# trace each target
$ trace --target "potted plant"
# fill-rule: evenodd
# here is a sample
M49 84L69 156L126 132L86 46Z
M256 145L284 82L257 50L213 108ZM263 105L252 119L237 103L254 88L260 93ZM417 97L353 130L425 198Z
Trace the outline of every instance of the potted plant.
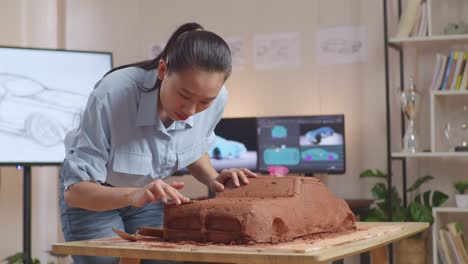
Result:
M21 252L19 252L15 254L7 257L3 260L0 260L0 263L3 263L4 260L7 264L23 264L24 262L24 254ZM56 254L51 251L48 251L49 255L53 256L58 258L58 263L60 264L61 262L61 258L68 256L66 255ZM40 260L36 258L31 258L30 264L41 264ZM50 261L46 263L49 264L55 264L55 262L51 261Z
M391 221L396 222L427 222L431 224L435 221L432 215L432 208L440 206L448 199L448 195L437 190L428 190L421 193L420 187L424 184L434 179L433 176L427 175L417 179L406 191L409 195L409 203L405 208L397 190L394 186L391 187L392 197L392 217ZM389 221L388 206L389 199L388 194L388 188L386 183L387 175L379 170L365 170L360 175L361 178L377 178L385 180L384 182L378 182L372 187L371 191L375 201L375 205L370 211L364 221L370 221L374 222ZM398 252L398 259L400 264L411 263L427 263L427 233L423 233L403 240L399 243Z
M23 264L23 253L20 252L6 258L5 260L6 260L8 264ZM34 258L35 259L31 259L31 263L34 264L40 264L40 261L38 259Z
M468 181L459 181L454 183L454 188L456 189L457 193L455 197L456 201L456 206L459 208L468 208L468 194L465 194L465 192L468 188Z

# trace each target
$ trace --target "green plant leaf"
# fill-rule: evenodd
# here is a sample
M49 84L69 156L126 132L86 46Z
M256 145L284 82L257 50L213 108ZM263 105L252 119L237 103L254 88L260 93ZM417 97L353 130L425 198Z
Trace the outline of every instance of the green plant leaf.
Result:
M430 202L430 198L431 194L432 191L428 190L429 191L425 191L422 196L419 194L414 197L413 202L423 204L429 206L431 206ZM423 197L422 199L420 198Z
M6 259L8 263L13 263L22 262L22 258L23 254L21 253L17 253L11 256L8 256Z
M430 202L430 198L432 191L430 190L426 191L423 194L423 204L428 206L432 206L432 203Z
M393 213L392 218L394 222L402 222L407 221L407 209L403 207L398 207Z
M387 178L387 175L381 171L377 169L378 170L373 170L369 169L362 172L361 171L360 177L363 178L370 177L383 178Z
M427 222L431 224L432 224L434 220L432 215L432 211L430 207L428 206L423 205L419 203L414 203L414 202L410 204L409 208L410 214L410 218L409 220L416 222Z
M378 208L374 208L370 210L364 220L364 221L369 222L383 222L388 220L384 211Z
M402 201L400 197L397 189L395 188L397 187L392 187L392 208L395 208L396 206L400 206L402 205Z
M24 253L20 252L6 258L8 264L23 264L23 254ZM34 264L40 264L40 260L36 258L32 258L34 259L31 259L31 263ZM53 264L53 262L51 263Z
M383 183L379 183L375 184L371 191L373 196L376 200L385 200L387 196L387 188L385 184Z
M388 208L386 200L385 201L376 203L378 209L379 208L381 210L386 211Z
M432 206L434 207L438 207L440 206L448 200L449 196L446 194L437 190L435 190L433 195L432 198Z
M468 181L459 181L454 183L454 187L457 191L460 194L464 194L465 192L468 188Z
M392 189L392 211L393 213L396 209L397 208L402 206L402 201L400 197L399 196L397 189L394 187ZM377 207L386 212L388 211L388 194L386 190L385 191L385 195L384 199L379 199L377 202Z
M427 175L417 179L417 181L406 191L408 192L412 192L417 189L423 184L426 182L431 180L435 178L434 177L430 175Z

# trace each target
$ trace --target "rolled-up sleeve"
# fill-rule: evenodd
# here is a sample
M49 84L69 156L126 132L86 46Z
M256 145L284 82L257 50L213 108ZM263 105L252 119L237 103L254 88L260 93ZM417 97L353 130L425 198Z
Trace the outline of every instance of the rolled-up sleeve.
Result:
M105 106L100 98L93 93L91 93L86 106L80 126L75 135L69 152L62 166L61 175L64 179L65 189L74 184L82 181L101 182L105 182L107 177L107 164L109 159L110 143L110 128L108 110Z

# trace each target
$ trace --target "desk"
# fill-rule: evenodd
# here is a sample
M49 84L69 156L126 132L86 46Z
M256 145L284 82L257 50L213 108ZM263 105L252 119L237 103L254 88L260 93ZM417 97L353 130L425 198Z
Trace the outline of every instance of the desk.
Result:
M412 223L358 223L358 227L369 228L384 225L401 227L394 231L387 234L322 248L317 250L305 252L287 252L283 251L273 252L258 251L256 250L244 251L236 250L227 246L223 249L210 250L209 246L198 246L194 245L190 246L160 247L140 247L130 242L127 243L103 244L98 240L94 240L70 242L58 243L53 245L53 252L59 254L64 254L98 256L110 256L121 257L121 264L130 264L139 263L140 259L151 259L204 262L231 263L269 264L298 263L319 263L328 262L357 254L371 250L405 238L423 231L429 227L428 223Z

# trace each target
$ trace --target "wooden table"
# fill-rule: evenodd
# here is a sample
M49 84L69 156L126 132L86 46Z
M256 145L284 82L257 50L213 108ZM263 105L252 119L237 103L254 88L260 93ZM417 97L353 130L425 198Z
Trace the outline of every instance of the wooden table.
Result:
M311 251L307 251L287 252L283 250L276 251L248 250L244 251L240 250L234 246L215 249L209 246L199 246L193 245L189 246L159 247L148 247L144 248L138 247L130 242L122 241L124 243L108 244L102 244L100 240L95 240L81 241L58 243L53 245L53 252L59 254L63 254L97 256L109 256L120 257L123 264L130 264L139 263L141 259L153 259L183 261L230 263L241 263L264 264L268 263L277 264L290 263L288 264L303 263L319 263L328 262L368 251L400 240L423 231L429 227L428 223L367 223L361 222L357 225L362 228L375 229L382 226L394 228L392 232L379 235L365 239L338 244ZM345 235L341 237L350 237L350 235Z

